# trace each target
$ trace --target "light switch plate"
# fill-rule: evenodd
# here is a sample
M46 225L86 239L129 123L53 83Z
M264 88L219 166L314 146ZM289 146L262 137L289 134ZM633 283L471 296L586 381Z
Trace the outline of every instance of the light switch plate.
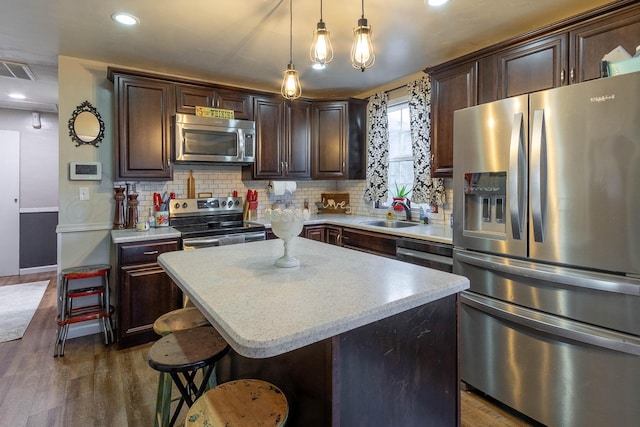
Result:
M81 201L85 201L90 200L89 188L87 187L80 187L79 190L79 198Z

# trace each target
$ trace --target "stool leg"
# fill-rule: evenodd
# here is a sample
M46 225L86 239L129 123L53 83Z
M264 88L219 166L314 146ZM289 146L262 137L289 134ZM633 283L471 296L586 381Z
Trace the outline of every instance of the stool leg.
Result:
M211 375L210 373L209 379L207 383L206 391L210 390L216 387L217 385L216 365L214 363L212 370ZM204 369L203 370L203 375L206 375Z
M55 344L54 349L54 357L62 356L61 352L62 340L62 327L58 323L57 327Z
M169 419L171 411L171 399L172 381L170 375L164 372L160 372L157 394L156 409L154 427L169 427Z

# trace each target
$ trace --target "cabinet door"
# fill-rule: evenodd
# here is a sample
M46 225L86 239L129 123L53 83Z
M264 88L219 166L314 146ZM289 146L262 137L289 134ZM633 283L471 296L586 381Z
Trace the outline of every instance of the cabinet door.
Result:
M256 127L256 161L254 164L253 177L257 179L279 178L284 176L284 155L283 151L284 143L284 100L273 97L256 97L254 100L254 112Z
M215 103L215 107L234 111L234 118L240 120L253 120L253 97L250 95L242 92L238 92L230 90L217 89L216 92Z
M172 178L172 166L170 160L171 128L170 119L174 109L173 87L172 83L154 79L121 75L115 74L114 79L114 88L116 104L116 121L117 137L115 143L115 181L134 179L165 180Z
M213 88L201 86L187 85L176 85L176 112L195 115L196 114L195 110L195 106L213 107L216 93Z
M311 226L305 226L303 232L305 238L321 242L325 242L325 235L324 237L325 229L325 225L313 225Z
M501 99L537 91L558 87L569 83L569 77L567 73L567 34L559 34L541 39L497 53L500 75L500 91L499 95Z
M284 150L285 155L284 160L284 173L286 177L293 178L307 178L311 177L311 103L304 101L286 102L286 113L285 120L287 133L285 138L286 146Z
M582 82L600 77L600 64L603 56L620 45L632 55L635 53L636 46L640 45L640 5L636 5L624 11L608 15L595 21L591 21L588 25L583 25L570 32L570 62L575 82Z
M158 338L153 329L153 324L158 317L168 312L181 307L181 292L159 265L155 264L149 264L126 266L121 267L119 279L117 331L118 337L118 347L123 348L148 342Z
M313 160L312 173L314 179L347 179L346 168L348 143L347 124L347 102L318 102L313 104Z
M453 112L459 109L477 105L477 62L470 63L461 65L441 72L431 74L432 92L432 176L437 177L450 177L453 173Z
M339 227L327 225L325 228L325 232L324 241L327 243L339 246L342 246L341 238L342 236L342 227Z

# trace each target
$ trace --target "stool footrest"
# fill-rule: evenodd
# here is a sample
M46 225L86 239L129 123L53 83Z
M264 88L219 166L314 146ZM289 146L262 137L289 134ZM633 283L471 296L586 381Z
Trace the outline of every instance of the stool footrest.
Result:
M69 290L67 293L67 298L75 298L93 295L101 294L105 292L105 286L97 286L93 287Z

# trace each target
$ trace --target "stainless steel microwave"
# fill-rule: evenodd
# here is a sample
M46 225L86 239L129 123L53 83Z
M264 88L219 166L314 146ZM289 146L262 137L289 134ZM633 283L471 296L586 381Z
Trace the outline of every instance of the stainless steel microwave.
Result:
M234 120L204 117L176 113L174 127L175 163L218 163L249 164L255 162L255 122L244 120Z

